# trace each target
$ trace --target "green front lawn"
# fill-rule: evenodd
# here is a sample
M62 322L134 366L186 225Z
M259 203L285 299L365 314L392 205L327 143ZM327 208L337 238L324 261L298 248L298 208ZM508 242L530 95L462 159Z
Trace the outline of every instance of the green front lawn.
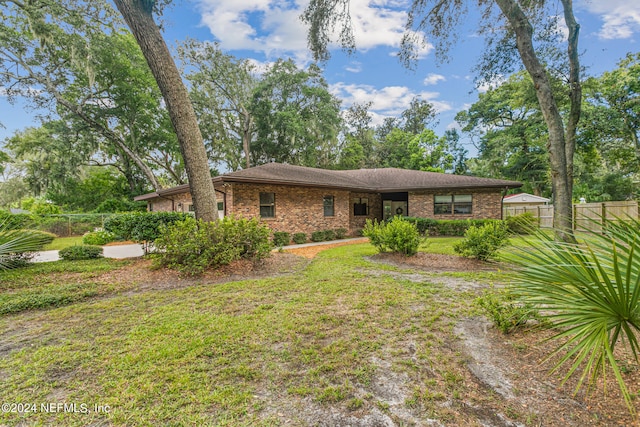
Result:
M63 261L39 263L35 263L26 267L5 271L0 271L0 315L10 314L33 309L40 309L71 304L92 297L101 296L124 289L132 284L99 283L97 279L102 273L121 268L129 263L129 261L106 259L84 261Z
M60 237L56 238L49 244L45 246L44 250L60 250L70 246L79 245L83 244L82 240L84 236L73 236L69 237Z
M454 409L438 406L438 402L465 394L465 370L455 350L441 344L451 339L453 320L472 311L473 295L463 292L452 299L452 291L431 283L427 275L421 283L392 276L366 274L366 270L379 268L363 258L375 252L368 243L334 248L322 253L301 273L276 278L210 285L198 284L181 289L160 291L121 292L116 288L94 283L91 274L119 267L106 260L77 263L53 263L0 274L4 292L22 294L24 299L39 298L39 290L54 295L76 295L65 307L0 316L0 343L9 348L0 359L0 393L4 401L44 403L54 401L109 406L111 412L71 413L1 413L0 424L85 425L104 422L114 425L279 425L287 416L294 425L306 425L310 420L301 408L306 404L337 407L346 412L376 408L388 410L387 398L375 390L379 381L399 377L408 394L408 405L418 411L435 411L442 419L461 420ZM73 275L77 288L72 291L65 283ZM103 294L109 298L84 298ZM300 408L286 406L300 401Z

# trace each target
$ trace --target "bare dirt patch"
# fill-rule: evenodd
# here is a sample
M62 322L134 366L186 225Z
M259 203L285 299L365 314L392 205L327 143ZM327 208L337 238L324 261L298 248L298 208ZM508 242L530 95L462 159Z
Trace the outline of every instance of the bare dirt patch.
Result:
M196 284L213 284L234 281L256 279L294 273L301 270L308 264L308 260L293 254L282 252L278 252L265 259L257 261L239 260L215 270L210 270L199 276L185 276L174 270L163 268L154 268L152 260L144 259L137 259L124 268L106 273L99 277L99 281L105 283L134 283L135 285L129 292L139 292L151 290L174 289L182 288Z
M451 271L455 272L482 271L498 271L499 265L495 263L482 261L475 259L452 255L419 252L416 255L408 257L401 254L393 253L380 253L368 258L374 262L383 263L405 268L414 268L426 271L437 272L444 272Z
M354 244L364 243L368 242L368 238L360 238L356 239L350 239L347 241L314 245L302 247L290 248L284 247L283 251L290 253L310 259L315 257L319 253L325 250L336 247Z
M477 385L475 392L471 392L463 402L454 402L456 410L472 415L481 425L506 426L640 426L639 420L630 414L621 396L612 371L607 374L608 384L598 380L589 389L585 384L578 393L574 393L580 377L574 373L563 385L563 379L568 369L564 368L553 374L549 373L555 362L546 360L558 343L544 340L555 334L553 330L538 328L525 329L506 335L497 330L485 317L472 317L459 319L452 330L458 341L452 344L461 351L469 374ZM406 257L396 254L378 254L368 258L374 262L392 265L412 272L373 270L369 274L391 276L415 282L426 281L442 284L454 291L480 290L489 286L485 283L439 275L445 272L494 271L505 268L499 264L447 255L420 253L413 257ZM640 369L629 354L619 350L616 356L623 368L623 377L632 394L640 394ZM640 405L634 403L636 411L640 410ZM516 413L525 414L517 417L512 421Z

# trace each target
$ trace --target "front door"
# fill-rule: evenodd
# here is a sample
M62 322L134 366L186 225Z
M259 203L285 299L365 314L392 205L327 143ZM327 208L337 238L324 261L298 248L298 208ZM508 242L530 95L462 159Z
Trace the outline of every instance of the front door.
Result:
M383 200L383 216L384 220L390 219L394 216L398 215L403 216L408 216L408 211L407 209L408 205L407 201L401 201Z

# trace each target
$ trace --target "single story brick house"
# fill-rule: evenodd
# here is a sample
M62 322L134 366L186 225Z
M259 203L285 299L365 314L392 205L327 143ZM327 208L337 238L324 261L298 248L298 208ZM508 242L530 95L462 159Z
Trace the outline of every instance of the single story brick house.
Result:
M212 178L216 194L220 216L231 215L246 217L258 217L274 231L310 233L321 230L344 228L353 233L364 227L366 219L384 219L396 215L422 217L438 219L501 218L503 193L508 189L521 187L521 182L392 168L349 170L329 170L275 163L269 163ZM135 197L136 201L147 201L149 211L193 211L192 201L187 184Z

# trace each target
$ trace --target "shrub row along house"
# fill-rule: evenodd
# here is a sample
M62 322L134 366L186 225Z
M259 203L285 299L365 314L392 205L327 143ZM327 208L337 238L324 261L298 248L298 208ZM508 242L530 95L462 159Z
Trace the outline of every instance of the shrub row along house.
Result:
M246 217L258 217L274 231L311 233L320 230L344 228L351 234L364 227L366 219L386 219L395 215L410 216L439 219L469 219L502 218L502 198L507 189L521 187L521 182L391 168L350 170L328 170L275 163L271 163L230 173L213 178L220 216L231 215ZM147 201L149 211L177 211L188 212L194 210L187 184L135 197L136 201Z

